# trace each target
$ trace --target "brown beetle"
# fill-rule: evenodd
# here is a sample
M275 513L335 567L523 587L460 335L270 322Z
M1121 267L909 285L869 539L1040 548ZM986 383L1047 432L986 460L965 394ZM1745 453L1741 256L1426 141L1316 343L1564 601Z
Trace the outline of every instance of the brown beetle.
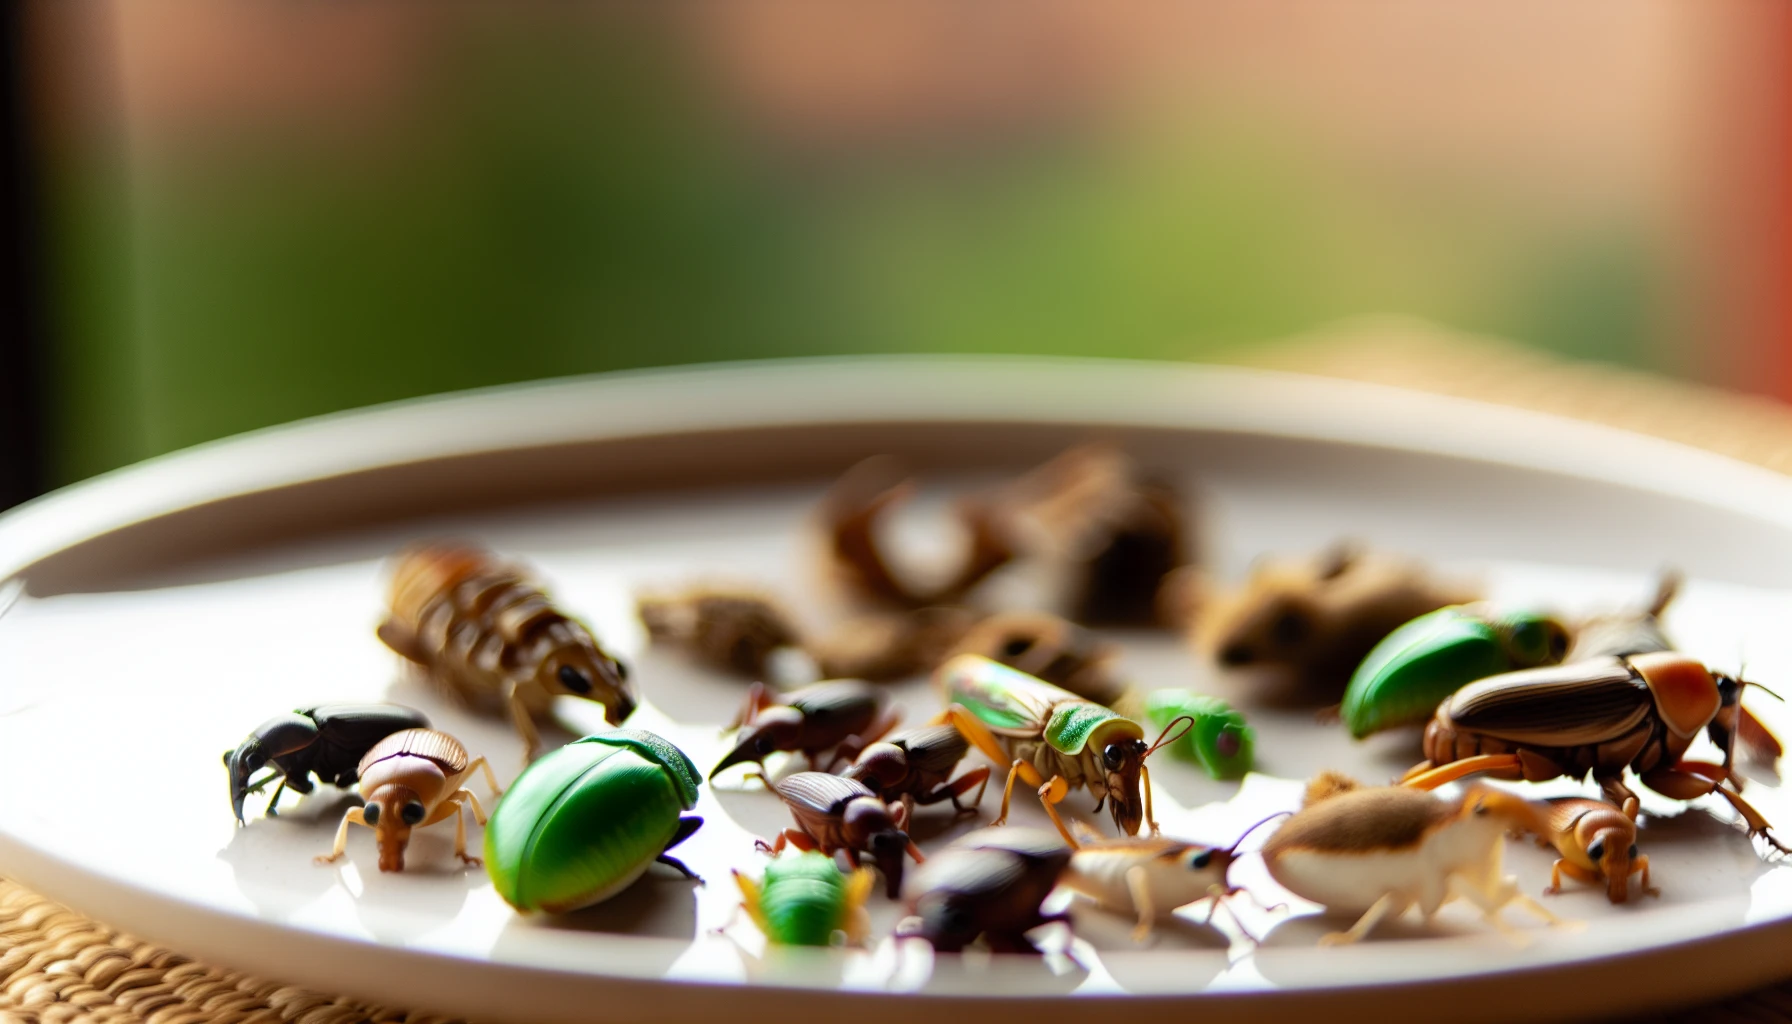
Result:
M910 729L867 747L855 762L843 771L842 776L870 787L885 802L901 801L911 816L914 804L929 805L949 799L957 813L973 813L991 774L990 765L978 766L949 782L952 773L968 751L970 745L958 728L948 724ZM971 807L963 807L958 799L974 787L978 790Z
M1745 819L1750 835L1759 835L1781 852L1792 852L1771 834L1768 821L1728 785L1741 713L1740 694L1747 684L1675 652L1654 652L1627 658L1612 657L1497 675L1462 688L1440 706L1423 739L1428 760L1408 771L1404 784L1429 789L1477 772L1503 779L1534 781L1591 774L1612 804L1622 807L1635 796L1622 779L1628 766L1645 786L1672 799L1689 800L1716 792ZM1724 752L1722 764L1682 760L1685 752L1701 730Z
M466 853L465 811L469 808L480 825L485 825L488 817L474 794L461 785L477 770L482 770L494 797L502 794L486 758L470 758L463 745L451 735L431 729L410 729L392 734L370 749L358 766L359 788L365 805L352 808L344 814L331 853L315 858L319 864L334 862L343 856L351 823L374 828L379 851L379 867L382 872L403 871L405 852L412 828L424 827L454 816L456 823L455 854L467 865L480 865L480 859Z
M624 665L600 647L585 626L556 609L544 592L519 569L474 546L430 543L401 553L392 578L389 616L378 628L378 636L394 651L423 668L427 676L442 692L466 705L496 704L506 708L525 747L525 761L533 760L541 745L533 717L547 712L555 695L575 695L604 704L606 722L620 725L638 705Z
M1471 602L1477 597L1467 586L1435 578L1414 562L1363 551L1351 544L1340 544L1310 561L1264 560L1255 567L1248 583L1238 591L1209 597L1204 580L1189 571L1175 577L1166 585L1183 593L1165 600L1191 618L1191 638L1198 650L1227 668L1270 667L1283 670L1310 695L1336 699L1363 658L1394 629L1424 614L1446 606Z
M818 849L830 855L843 849L854 866L859 866L861 854L869 854L885 878L888 897L895 898L901 890L905 854L921 864L926 859L907 834L908 817L902 804L887 804L865 785L839 776L818 772L801 772L778 781L773 787L792 813L798 827L781 831L773 844L759 841L758 846L775 854L791 844L802 850Z
M1610 903L1622 903L1628 900L1630 875L1641 873L1641 890L1645 895L1660 896L1660 890L1650 886L1649 859L1638 852L1636 822L1638 802L1633 796L1621 810L1601 801L1578 798L1558 798L1546 802L1538 842L1540 846L1556 848L1560 856L1553 865L1550 886L1544 890L1548 895L1560 892L1563 875L1591 885L1605 884Z
M1050 922L1070 923L1068 913L1045 914L1041 906L1071 862L1072 850L1049 831L1005 827L985 829L966 835L914 872L904 892L913 924L898 937L919 937L939 952L958 952L981 936L993 952L1039 952L1024 933Z
M711 770L710 778L735 765L754 762L763 770L765 758L777 751L801 751L812 768L820 768L819 755L831 748L837 748L831 764L856 758L866 745L887 734L900 720L900 711L889 708L882 692L860 680L824 682L776 696L757 682L751 687L743 709L729 728L742 731L736 746Z

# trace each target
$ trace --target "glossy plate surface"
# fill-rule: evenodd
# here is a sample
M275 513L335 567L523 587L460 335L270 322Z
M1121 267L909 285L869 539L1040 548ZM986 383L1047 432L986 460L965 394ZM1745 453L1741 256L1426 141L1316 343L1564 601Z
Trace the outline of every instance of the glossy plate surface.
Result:
M257 974L485 1020L903 1020L990 1012L1091 1014L1094 1000L1132 1000L1099 1012L1195 1011L1218 1020L1269 1012L1355 1017L1433 1006L1459 1020L1572 1015L1695 1001L1792 973L1792 873L1762 857L1717 800L1682 806L1650 798L1641 842L1663 896L1614 908L1592 890L1549 898L1571 925L1547 929L1510 908L1515 940L1453 905L1428 929L1404 923L1353 949L1317 949L1316 937L1338 926L1297 901L1291 913L1239 912L1266 940L1254 950L1187 910L1144 949L1130 943L1129 922L1080 906L1069 956L943 958L887 940L897 909L879 898L871 949L769 957L736 906L728 869L760 870L752 837L774 835L789 819L776 798L732 771L700 796L706 826L678 852L710 884L700 888L659 869L607 905L557 920L521 919L451 856L450 826L419 832L405 875L379 874L370 833L357 829L340 866L314 867L350 798L327 787L273 819L234 827L218 756L269 715L304 703L388 699L419 707L512 779L521 749L505 724L452 708L411 679L376 638L387 555L407 540L447 534L475 538L527 561L632 664L646 704L630 724L663 732L707 770L745 687L646 644L631 594L706 580L764 582L781 592L813 628L840 614L812 569L808 514L827 481L861 455L899 453L933 486L894 528L920 557L949 558L954 542L942 499L957 488L1030 467L1075 441L1109 437L1187 490L1211 566L1235 581L1259 552L1308 553L1344 535L1416 555L1483 584L1492 597L1584 614L1643 601L1660 566L1679 565L1690 578L1666 625L1688 652L1774 686L1792 682L1792 482L1691 449L1547 417L1391 390L1244 371L1075 361L899 359L763 364L622 375L431 400L282 428L178 454L81 485L0 518L0 604L0 872L138 935ZM1417 759L1414 734L1357 743L1301 710L1252 709L1261 775L1221 784L1166 759L1154 769L1157 810L1169 835L1226 844L1252 822L1297 803L1300 781L1324 766L1386 780ZM1136 681L1244 698L1251 680L1213 674L1166 633L1116 632ZM1551 855L1514 842L1507 865L1533 894L1547 883ZM1771 819L1792 824L1777 776L1752 768L1747 794ZM924 811L916 834L928 850L976 824ZM598 707L567 701L555 741L602 726ZM920 680L891 689L916 724L939 708ZM1286 898L1251 857L1233 875L1271 905ZM1756 692L1748 700L1785 737L1792 714ZM1082 793L1065 805L1094 822ZM1044 821L1023 798L1016 820ZM1026 579L1001 583L1025 600Z

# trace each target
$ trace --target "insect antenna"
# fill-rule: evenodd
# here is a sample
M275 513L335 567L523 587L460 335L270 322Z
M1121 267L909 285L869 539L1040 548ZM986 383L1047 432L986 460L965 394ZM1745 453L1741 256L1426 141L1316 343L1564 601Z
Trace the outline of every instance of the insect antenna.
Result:
M1284 810L1271 815L1250 826L1242 833L1228 850L1228 855L1235 854L1242 843L1248 836L1263 826L1280 818L1291 816L1294 812L1290 810Z
M1194 717L1190 715L1182 715L1170 722L1160 734L1156 741L1148 748L1143 757L1148 758L1160 748L1169 743L1180 739L1192 729L1195 723ZM1172 736L1172 731L1177 729L1178 724L1183 727Z

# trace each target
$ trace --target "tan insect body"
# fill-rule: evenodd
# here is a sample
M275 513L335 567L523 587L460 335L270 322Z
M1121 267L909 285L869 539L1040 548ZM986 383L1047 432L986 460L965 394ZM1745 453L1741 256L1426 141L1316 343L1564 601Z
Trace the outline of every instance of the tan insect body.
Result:
M320 863L331 863L344 856L350 824L359 824L375 830L381 871L402 871L411 831L455 817L456 824L455 853L465 864L477 865L482 862L466 852L465 810L469 807L479 824L484 825L488 817L474 794L462 785L476 770L482 770L494 796L502 793L485 758L470 759L462 745L451 736L434 730L416 729L396 732L370 750L360 765L358 788L366 803L344 813L331 853L315 858ZM375 821L368 821L368 809L375 809Z
M1401 794L1399 787L1375 787L1340 793L1297 812L1264 846L1263 856L1270 875L1296 895L1334 910L1362 915L1350 930L1325 936L1325 944L1357 941L1385 917L1396 917L1415 906L1427 920L1451 899L1464 898L1478 907L1491 925L1507 930L1496 914L1508 903L1516 903L1554 923L1554 915L1518 891L1516 880L1501 873L1505 832L1537 826L1537 810L1519 797L1477 788L1455 801L1424 805Z
M1226 851L1172 840L1148 839L1104 842L1079 848L1059 881L1062 886L1088 897L1105 910L1136 915L1138 922L1132 934L1136 942L1146 939L1156 918L1199 900L1218 897L1228 891L1226 874L1233 857Z

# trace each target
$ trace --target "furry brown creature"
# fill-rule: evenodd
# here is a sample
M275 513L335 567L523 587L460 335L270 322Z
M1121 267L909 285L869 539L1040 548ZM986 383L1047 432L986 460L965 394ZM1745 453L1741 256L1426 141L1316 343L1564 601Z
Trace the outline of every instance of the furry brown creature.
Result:
M1170 585L1177 592L1166 596L1166 604L1186 617L1191 637L1198 651L1227 668L1269 668L1281 671L1299 696L1336 701L1352 673L1374 646L1397 627L1435 609L1476 600L1478 595L1464 583L1437 578L1415 562L1342 543L1314 558L1301 560L1270 558L1260 561L1245 584L1236 590L1216 593L1204 579L1192 573L1179 574Z
M496 706L507 710L525 747L525 760L533 760L541 745L533 717L547 713L555 696L572 695L602 703L608 723L621 724L639 704L625 666L600 646L587 626L559 610L524 570L472 545L436 542L412 547L398 555L392 576L388 616L376 632L389 648L419 666L440 691L467 706Z
M1396 917L1415 905L1427 920L1445 903L1460 897L1479 907L1490 924L1507 931L1497 912L1513 902L1554 923L1557 917L1518 890L1515 878L1501 874L1505 832L1538 830L1542 818L1536 806L1512 794L1474 786L1452 801L1396 786L1363 787L1334 774L1310 784L1307 804L1274 832L1261 851L1270 876L1296 895L1336 911L1361 915L1351 929L1326 935L1321 944L1350 943L1365 937L1383 918Z

